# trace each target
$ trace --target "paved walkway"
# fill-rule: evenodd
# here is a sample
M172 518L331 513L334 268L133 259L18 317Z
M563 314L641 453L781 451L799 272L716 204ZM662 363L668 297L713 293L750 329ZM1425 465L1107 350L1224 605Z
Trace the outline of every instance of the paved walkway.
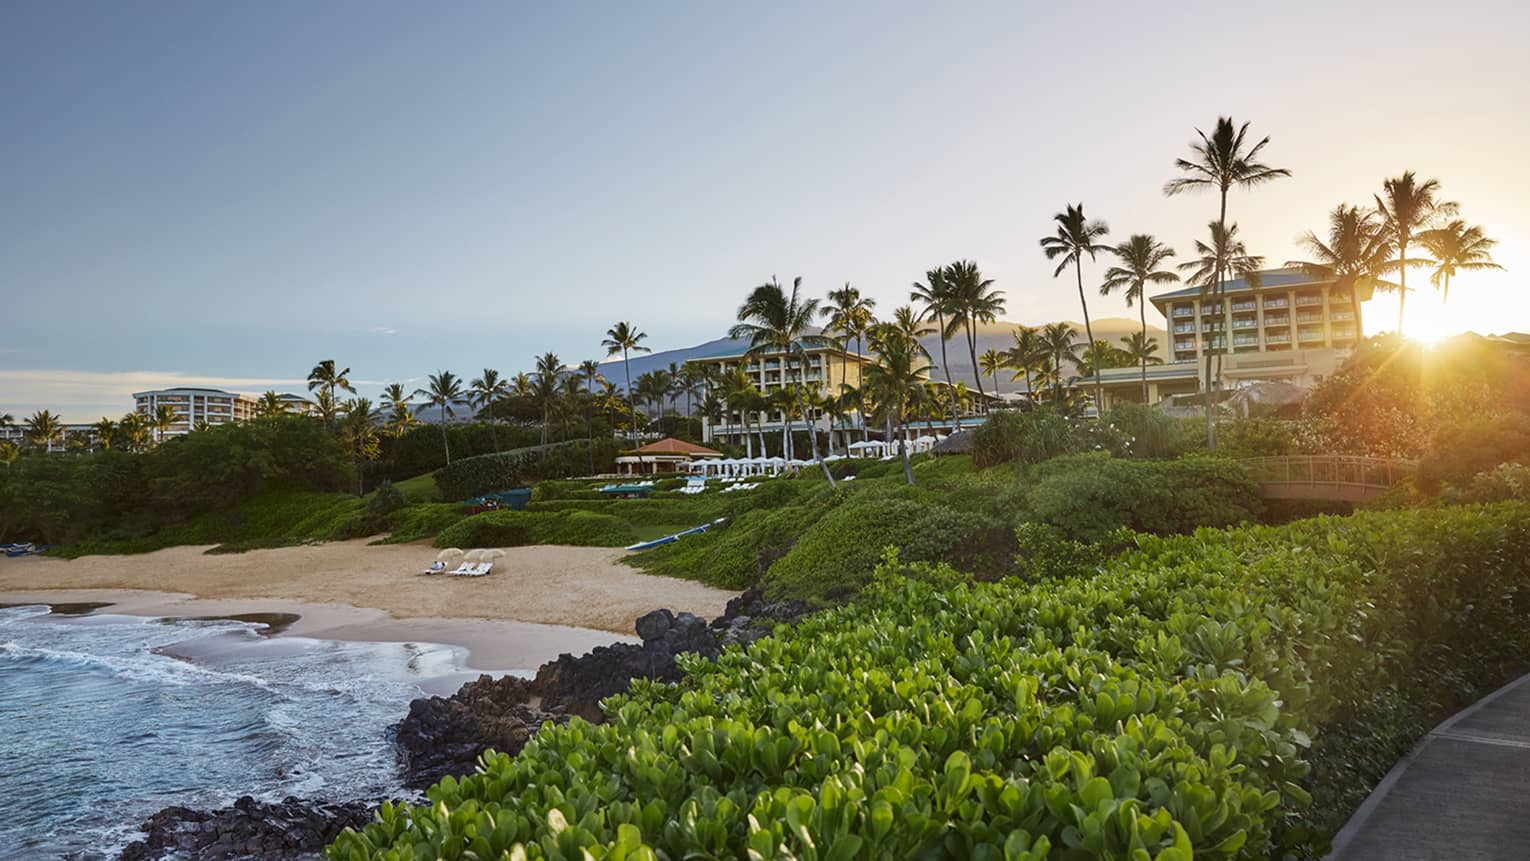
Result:
M1530 858L1530 678L1529 674L1496 691L1442 723L1385 777L1336 837L1328 861L1367 861L1384 858L1399 861L1523 861Z

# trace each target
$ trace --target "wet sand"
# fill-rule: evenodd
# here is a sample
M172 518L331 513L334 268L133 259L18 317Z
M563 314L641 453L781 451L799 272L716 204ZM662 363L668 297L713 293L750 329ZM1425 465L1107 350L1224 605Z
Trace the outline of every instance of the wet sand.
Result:
M490 670L531 669L563 652L578 653L620 639L632 639L634 619L659 606L709 617L720 615L732 593L684 580L646 575L620 563L620 549L545 546L508 548L489 576L474 578L421 574L438 552L425 544L370 546L362 540L207 556L204 547L177 547L136 556L94 556L71 560L36 557L0 560L0 603L109 603L101 612L180 617L230 617L279 614L264 621L284 623L280 635L346 640L441 643L466 647L470 668Z

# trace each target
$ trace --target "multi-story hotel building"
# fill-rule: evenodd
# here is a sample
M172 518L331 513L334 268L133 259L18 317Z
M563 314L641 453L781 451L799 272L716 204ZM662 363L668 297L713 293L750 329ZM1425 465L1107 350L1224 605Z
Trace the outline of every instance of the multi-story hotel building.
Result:
M1359 303L1371 296L1334 288L1333 283L1315 280L1294 269L1275 269L1258 272L1256 288L1245 277L1227 282L1219 297L1193 286L1149 298L1167 322L1169 344L1159 346L1165 364L1148 366L1149 402L1156 402L1168 396L1198 392L1206 352L1222 355L1222 377L1227 388L1252 381L1282 381L1308 386L1334 371L1363 334ZM1101 374L1107 409L1112 402L1142 400L1139 367L1110 369Z
M167 389L135 393L136 413L151 420L160 406L168 406L175 412L176 421L164 432L164 436L176 436L188 433L201 422L216 426L230 422L245 421L254 416L257 400L249 396L210 388L178 387Z
M799 383L821 393L838 391L842 383L857 387L861 385L862 368L871 360L856 352L841 353L838 349L826 347L804 348L802 353L789 356L779 353L765 353L750 355L744 346L729 346L714 354L690 357L689 362L724 373L742 368L759 391L767 397L785 386ZM781 410L764 411L748 418L740 411L728 409L720 423L703 417L703 441L718 441L743 445L745 434L762 430L767 432L784 430L785 416ZM859 423L832 427L831 418L818 409L811 409L806 419L799 417L793 420L794 429L806 431L810 425L822 432L843 434Z

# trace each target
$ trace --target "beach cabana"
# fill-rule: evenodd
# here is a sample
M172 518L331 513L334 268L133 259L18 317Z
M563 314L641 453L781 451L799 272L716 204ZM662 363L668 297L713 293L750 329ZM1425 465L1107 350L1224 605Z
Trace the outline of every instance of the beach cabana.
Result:
M625 475L678 473L691 470L696 461L723 460L724 453L671 437L663 439L623 453L616 458L617 471Z

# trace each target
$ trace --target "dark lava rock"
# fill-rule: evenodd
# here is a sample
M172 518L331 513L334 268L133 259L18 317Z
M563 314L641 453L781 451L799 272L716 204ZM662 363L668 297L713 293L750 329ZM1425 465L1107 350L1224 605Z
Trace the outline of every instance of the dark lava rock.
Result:
M530 706L532 684L524 679L509 676L497 679L485 675L464 685L449 698L437 697L420 698L411 702L409 714L398 726L395 740L403 765L406 785L412 788L425 788L447 775L458 776L474 772L480 753L489 748L512 755L519 752L534 731L545 721L565 722L568 716L558 711L548 711Z
M218 861L222 859L286 859L314 858L347 827L359 829L372 820L372 812L381 801L327 803L289 797L278 803L261 802L244 795L230 807L211 811L199 811L173 806L162 809L139 827L147 836L123 849L120 861L143 861L172 858L188 861Z

